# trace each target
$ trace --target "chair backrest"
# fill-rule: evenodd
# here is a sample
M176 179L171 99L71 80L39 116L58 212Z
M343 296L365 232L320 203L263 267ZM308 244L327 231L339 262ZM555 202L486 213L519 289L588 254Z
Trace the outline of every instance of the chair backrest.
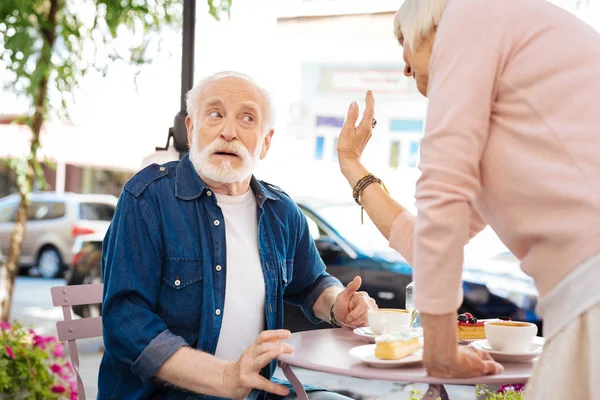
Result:
M79 361L76 340L102 336L102 317L96 317L84 318L74 320L72 317L71 306L82 305L89 305L102 303L103 284L87 284L83 285L79 285L52 287L51 292L53 305L57 307L62 307L64 320L56 322L58 337L59 341L66 341L68 344L68 349L72 364L77 376L78 395L80 400L85 400L84 386L79 371Z

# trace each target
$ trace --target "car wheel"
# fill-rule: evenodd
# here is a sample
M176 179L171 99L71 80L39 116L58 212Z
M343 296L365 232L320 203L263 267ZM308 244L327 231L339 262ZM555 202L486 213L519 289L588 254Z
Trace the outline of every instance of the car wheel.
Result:
M38 268L39 272L44 278L48 279L52 279L57 278L60 274L62 270L62 260L60 255L56 248L52 247L46 247L41 250L38 259Z

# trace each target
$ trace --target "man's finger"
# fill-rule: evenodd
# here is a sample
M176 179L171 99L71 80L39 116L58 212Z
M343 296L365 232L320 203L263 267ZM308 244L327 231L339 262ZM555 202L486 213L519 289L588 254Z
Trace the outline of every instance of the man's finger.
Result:
M258 374L252 386L257 389L262 390L285 397L290 393L289 389L282 385L276 384L265 378L259 375Z
M374 117L374 97L372 91L368 90L365 99L365 104L366 108L360 123L360 127L364 129L372 130L372 121Z
M355 276L355 278L346 286L345 290L346 294L350 295L358 291L362 283L362 278L361 280L360 276Z
M349 107L346 120L342 129L348 129L346 128L355 129L356 125L356 120L357 122L359 112L358 108L358 104L356 102L352 102Z
M483 371L485 375L492 375L501 373L504 371L504 367L500 364L492 360L486 360L488 361L484 361L484 371Z
M269 352L273 350L282 349L288 351L292 351L293 347L289 344L275 341L271 342L264 342L257 346L254 355L258 356L264 353Z
M254 361L260 370L261 369L271 362L274 358L275 359L283 354L289 354L293 352L293 348L291 346L287 347L279 346L281 347L274 348L257 356Z
M352 309L345 319L349 325L353 322L357 320L363 316L363 314L367 313L370 307L369 306L368 302L364 301L362 301L353 309Z
M255 342L257 344L258 344L270 341L279 340L283 340L288 339L291 335L291 331L283 329L277 330L268 330L261 332Z

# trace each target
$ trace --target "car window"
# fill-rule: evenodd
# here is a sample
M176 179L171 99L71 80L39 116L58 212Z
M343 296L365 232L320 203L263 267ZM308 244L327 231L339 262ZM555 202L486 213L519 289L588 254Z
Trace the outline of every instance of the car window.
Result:
M28 209L27 215L28 221L34 221L49 220L61 218L65 216L66 212L66 208L64 202L55 202L33 201Z
M14 212L16 208L16 203L7 203L9 204L4 204L0 206L0 223L5 222L9 222L14 220Z
M82 220L103 221L111 221L113 217L115 211L115 207L109 204L97 203L80 203L80 217Z

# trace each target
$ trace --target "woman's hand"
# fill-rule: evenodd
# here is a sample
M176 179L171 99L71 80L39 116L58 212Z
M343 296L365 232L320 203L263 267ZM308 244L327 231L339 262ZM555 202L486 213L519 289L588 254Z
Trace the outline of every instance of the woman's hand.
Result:
M350 180L349 175L351 171L356 169L357 165L360 165L360 159L365 148L372 134L373 127L374 107L374 99L372 91L367 91L365 99L366 106L363 117L358 126L356 124L359 113L358 103L354 102L349 107L346 120L340 134L337 146L338 156L338 160L342 173Z
M503 371L503 367L492 359L488 352L468 346L459 346L457 351L449 357L436 357L436 354L432 357L428 357L426 362L424 358L424 366L429 375L442 378L468 378L501 373Z
M458 341L456 325L456 313L441 315L434 315L420 312L424 333L424 342L423 363L426 370L429 375L442 378L465 378L496 374L503 371L503 366L495 362L487 352L466 346L458 346Z

